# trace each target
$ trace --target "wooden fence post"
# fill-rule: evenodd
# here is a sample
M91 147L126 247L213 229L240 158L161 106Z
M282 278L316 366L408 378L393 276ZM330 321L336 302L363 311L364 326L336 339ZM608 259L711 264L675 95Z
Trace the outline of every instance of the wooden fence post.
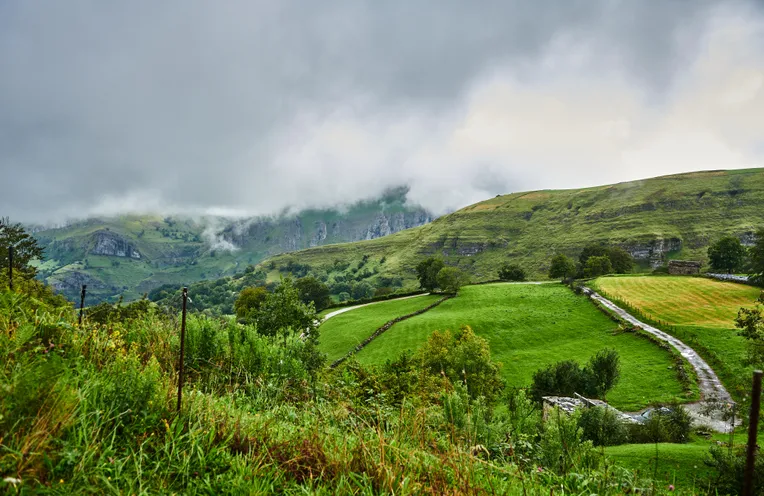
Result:
M749 426L747 451L743 493L744 496L753 496L755 468L756 448L760 406L762 379L763 372L760 370L755 370L753 376L753 383L751 401L751 408Z
M186 286L182 290L182 314L181 329L180 348L179 369L178 386L177 409L178 414L180 414L182 401L182 391L184 376L184 357L185 339L186 323L187 301L188 298Z

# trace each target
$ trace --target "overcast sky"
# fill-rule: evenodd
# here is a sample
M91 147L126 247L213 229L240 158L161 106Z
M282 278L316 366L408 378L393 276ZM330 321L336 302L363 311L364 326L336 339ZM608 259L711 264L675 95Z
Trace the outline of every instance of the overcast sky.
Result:
M532 189L581 187L691 170L764 166L764 1L641 0L475 1L454 0L242 1L49 1L1 0L0 5L0 213L15 220L41 222L99 214L146 211L200 213L269 214L287 207L329 206L374 196L391 187L407 183L411 200L440 213L502 193Z

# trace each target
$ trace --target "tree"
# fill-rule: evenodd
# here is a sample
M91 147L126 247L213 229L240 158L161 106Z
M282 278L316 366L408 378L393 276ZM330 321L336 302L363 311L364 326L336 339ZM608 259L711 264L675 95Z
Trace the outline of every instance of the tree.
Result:
M633 258L624 248L615 246L616 247L610 247L607 251L607 255L611 262L613 271L618 274L625 274L632 271L634 264Z
M569 257L563 254L557 254L552 259L549 272L549 279L560 279L564 280L575 276L577 268L574 261Z
M755 306L749 309L744 307L740 308L734 324L739 329L738 334L747 340L748 346L748 362L759 368L764 361L764 307L760 304L764 304L764 292L762 292Z
M445 292L454 294L457 293L461 286L469 283L469 277L462 271L455 267L444 267L437 273L437 286Z
M0 268L4 274L9 266L8 246L13 246L13 268L15 273L26 279L32 279L36 274L36 269L29 264L34 260L42 259L44 251L38 244L36 239L25 231L24 227L19 223L11 224L8 218L4 218L0 217Z
M764 228L762 228L757 231L754 245L749 250L750 263L752 276L751 277L753 282L762 286L764 286Z
M441 259L433 257L430 257L420 262L416 267L417 275L421 288L426 290L431 291L438 287L437 276L440 271L445 265Z
M305 304L300 299L299 293L290 278L285 278L273 292L268 294L254 315L258 333L266 335L282 335L286 336L290 331L307 336L314 341L318 338L317 316L313 303Z
M512 264L504 263L498 272L498 276L500 280L505 281L526 281L526 273L518 264Z
M365 281L358 282L354 282L351 287L351 294L352 298L358 300L362 299L371 298L374 296L375 289L371 284Z
M325 308L331 303L330 296L330 291L328 286L312 276L308 276L297 280L295 286L300 294L300 298L303 303L307 303L314 302L315 308L320 311Z
M602 256L593 256L588 258L583 270L584 276L592 278L611 273L614 271L609 257L605 255Z
M485 398L488 404L492 404L497 398L504 386L500 373L499 366L491 360L489 344L483 337L477 336L469 326L463 326L454 336L448 331L443 332L435 331L428 339L417 354L417 361L422 363L423 367L432 374L443 374L454 384L460 383L465 386L470 397L474 399L481 396Z
M589 258L594 257L600 257L608 255L608 248L604 245L600 243L590 243L584 247L579 257L579 263L582 268L585 268Z
M594 393L598 397L605 398L606 393L614 387L620 379L620 361L619 354L614 349L603 349L591 358L585 369L588 376L588 389L590 393Z
M268 296L267 290L263 287L247 287L242 290L234 304L234 309L238 318L241 319L247 319L251 312L259 310L259 309Z
M725 272L729 274L739 270L741 268L745 258L746 250L738 238L731 236L725 236L708 247L708 254L711 268L716 271Z

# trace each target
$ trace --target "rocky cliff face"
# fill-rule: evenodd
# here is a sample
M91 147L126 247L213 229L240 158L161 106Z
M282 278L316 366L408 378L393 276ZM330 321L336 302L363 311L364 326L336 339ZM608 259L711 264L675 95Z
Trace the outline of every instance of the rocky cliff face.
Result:
M643 243L639 243L628 245L624 247L632 256L636 260L647 260L653 268L658 267L664 264L666 260L666 254L670 252L679 252L682 248L682 240L678 238L659 239Z
M128 240L117 234L105 229L97 231L92 234L93 245L90 251L91 254L121 257L127 257L135 259L140 259L141 255L133 245Z

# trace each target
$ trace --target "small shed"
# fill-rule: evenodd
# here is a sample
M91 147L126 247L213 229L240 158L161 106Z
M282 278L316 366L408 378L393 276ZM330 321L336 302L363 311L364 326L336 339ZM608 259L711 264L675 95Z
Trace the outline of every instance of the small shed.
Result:
M669 274L676 275L698 275L700 272L701 262L697 261L693 261L671 260L668 264L668 270Z

